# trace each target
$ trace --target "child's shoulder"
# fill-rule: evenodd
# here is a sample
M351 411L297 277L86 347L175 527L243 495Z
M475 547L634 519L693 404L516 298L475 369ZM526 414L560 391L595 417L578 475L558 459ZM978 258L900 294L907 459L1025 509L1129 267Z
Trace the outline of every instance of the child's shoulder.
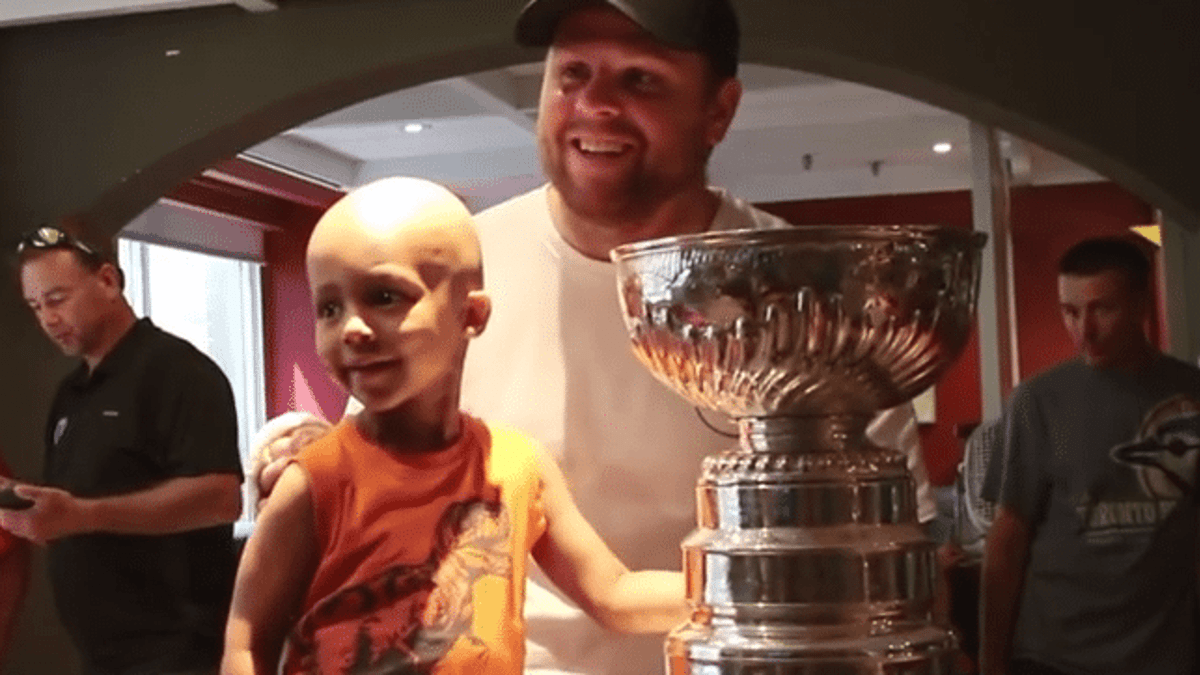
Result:
M352 441L350 437L353 433L352 423L344 419L336 424L326 433L320 437L310 442L298 451L295 456L295 461L309 472L328 467L335 467L342 462L348 446Z
M491 438L491 444L493 448L500 447L506 451L519 452L530 454L536 454L544 451L539 441L524 431L508 423L488 420L487 421L475 419L476 423L485 428Z
M541 463L548 456L540 443L527 433L512 425L502 422L476 420L479 425L486 429L490 444L488 451L492 466L507 466L513 469L539 476L541 472Z

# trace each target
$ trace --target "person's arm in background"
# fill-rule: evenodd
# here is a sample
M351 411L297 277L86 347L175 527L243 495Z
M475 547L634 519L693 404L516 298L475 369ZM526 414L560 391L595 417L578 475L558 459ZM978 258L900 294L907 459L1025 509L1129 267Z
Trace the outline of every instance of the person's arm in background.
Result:
M1051 485L1042 463L1046 455L1052 454L1047 426L1034 396L1027 386L1020 386L1013 392L1010 403L998 425L981 490L981 499L998 504L996 512L986 535L980 583L980 675L1007 675L1010 663L1022 596L1036 525L1040 520Z
M1023 518L1010 508L1002 505L998 510L986 539L981 581L980 668L981 675L1007 675L1009 661L1022 587L1029 554L1030 530Z
M0 670L8 653L12 636L22 609L30 578L30 547L28 543L5 533L0 533Z
M22 538L41 543L72 535L94 532L153 535L180 532L233 522L241 511L240 477L235 474L211 474L202 476L173 478L147 489L123 495L93 499L76 497L58 488L20 484L15 487L16 495L35 501L34 506L22 511L0 511L0 527Z
M960 544L962 535L961 527L962 523L961 513L964 499L963 488L963 463L959 462L956 472L953 515L945 541L939 543L935 553L937 572L933 611L933 615L936 620L947 626L953 625L952 611L954 586L952 576L956 568L960 567L966 560L967 556Z
M29 584L31 551L29 543L0 529L0 672L8 652L12 636L15 629ZM9 469L0 458L0 488L12 485Z
M964 551L952 540L939 545L935 553L935 559L937 568L932 611L934 620L945 626L953 625L952 609L954 600L953 595L953 586L951 576L956 568L963 564L966 558Z

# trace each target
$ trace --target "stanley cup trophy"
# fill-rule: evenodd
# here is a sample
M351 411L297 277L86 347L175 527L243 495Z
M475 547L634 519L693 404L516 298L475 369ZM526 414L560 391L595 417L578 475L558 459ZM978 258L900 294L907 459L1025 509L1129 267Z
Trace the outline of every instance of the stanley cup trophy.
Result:
M682 543L692 619L669 634L665 650L670 675L928 675L949 673L957 645L951 633L933 622L931 612L935 573L934 548L917 523L914 485L902 454L870 444L864 432L875 413L907 401L932 384L965 346L973 320L984 235L958 229L918 226L799 227L787 230L744 230L672 237L622 246L612 251L625 318L635 353L656 377L696 406L715 409L737 420L741 439L736 449L705 459L697 487L698 528Z

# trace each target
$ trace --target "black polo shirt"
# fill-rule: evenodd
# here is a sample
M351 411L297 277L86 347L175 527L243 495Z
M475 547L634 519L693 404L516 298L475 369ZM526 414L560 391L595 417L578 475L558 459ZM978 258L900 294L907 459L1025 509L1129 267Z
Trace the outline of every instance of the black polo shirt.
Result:
M84 364L63 381L54 400L46 431L46 482L82 497L102 497L139 491L171 478L216 473L241 475L234 402L229 382L214 362L185 341L162 331L143 318L125 335L90 375ZM60 616L80 651L90 673L151 673L218 664L236 564L231 524L176 534L149 536L90 534L58 539L49 546L50 575Z

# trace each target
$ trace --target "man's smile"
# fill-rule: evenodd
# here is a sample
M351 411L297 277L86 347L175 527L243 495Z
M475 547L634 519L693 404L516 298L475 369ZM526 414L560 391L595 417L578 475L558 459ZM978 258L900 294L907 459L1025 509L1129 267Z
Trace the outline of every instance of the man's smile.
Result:
M587 155L600 155L617 156L632 150L632 144L625 142L613 140L576 138L571 141L572 146L577 150Z

